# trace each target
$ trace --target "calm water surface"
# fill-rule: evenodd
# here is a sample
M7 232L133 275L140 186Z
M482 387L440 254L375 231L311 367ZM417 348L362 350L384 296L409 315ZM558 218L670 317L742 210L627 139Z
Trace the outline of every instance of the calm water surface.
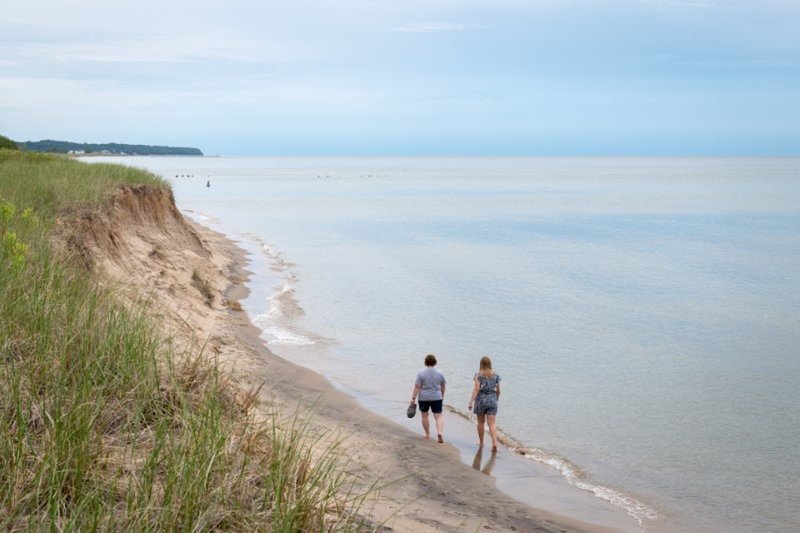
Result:
M248 308L276 352L318 370L342 386L378 403L405 400L424 353L435 352L450 383L447 402L463 411L480 355L491 355L504 382L499 426L527 448L531 457L555 465L572 483L595 491L637 515L647 529L707 531L789 531L800 525L800 285L800 159L452 158L118 158L120 162L145 167L171 180L179 207L221 219L227 227L261 242L272 261L270 271L254 278L256 302Z

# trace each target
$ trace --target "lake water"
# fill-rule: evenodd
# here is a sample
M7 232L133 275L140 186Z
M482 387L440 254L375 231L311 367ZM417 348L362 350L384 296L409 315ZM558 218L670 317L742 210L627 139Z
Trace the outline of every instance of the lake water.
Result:
M800 522L800 159L518 158L103 158L150 169L172 181L179 208L220 220L230 233L245 235L263 251L246 308L275 352L321 372L368 403L385 406L406 401L425 353L436 353L449 383L446 403L464 412L479 358L489 354L504 382L498 425L526 449L530 458L552 465L571 482L619 505L650 530L717 531L790 531Z

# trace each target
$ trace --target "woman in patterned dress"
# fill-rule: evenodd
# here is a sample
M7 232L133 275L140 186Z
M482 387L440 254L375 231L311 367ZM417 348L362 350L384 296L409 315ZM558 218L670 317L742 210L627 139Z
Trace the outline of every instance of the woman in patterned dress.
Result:
M498 442L497 438L496 419L500 394L500 376L492 371L492 363L489 357L485 356L480 359L479 372L473 377L474 385L468 408L477 415L477 431L479 439L479 446L483 447L485 423L488 423L492 442L492 453L496 453Z

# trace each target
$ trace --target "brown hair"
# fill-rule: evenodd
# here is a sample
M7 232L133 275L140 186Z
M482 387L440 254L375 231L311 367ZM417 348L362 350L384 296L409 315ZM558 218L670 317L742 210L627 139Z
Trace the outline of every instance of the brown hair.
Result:
M479 373L488 378L492 377L493 373L491 360L488 356L484 356L480 359L479 368Z
M433 367L437 364L437 360L435 356L432 354L428 354L425 358L424 362L425 366Z

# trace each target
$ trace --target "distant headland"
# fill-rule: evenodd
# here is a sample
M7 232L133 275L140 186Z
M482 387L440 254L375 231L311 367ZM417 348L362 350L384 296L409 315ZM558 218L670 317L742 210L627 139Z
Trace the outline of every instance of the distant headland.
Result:
M203 152L199 148L187 147L178 147L151 145L123 144L119 143L80 143L45 139L47 140L18 142L19 148L25 151L57 153L79 155L167 155L202 156Z

